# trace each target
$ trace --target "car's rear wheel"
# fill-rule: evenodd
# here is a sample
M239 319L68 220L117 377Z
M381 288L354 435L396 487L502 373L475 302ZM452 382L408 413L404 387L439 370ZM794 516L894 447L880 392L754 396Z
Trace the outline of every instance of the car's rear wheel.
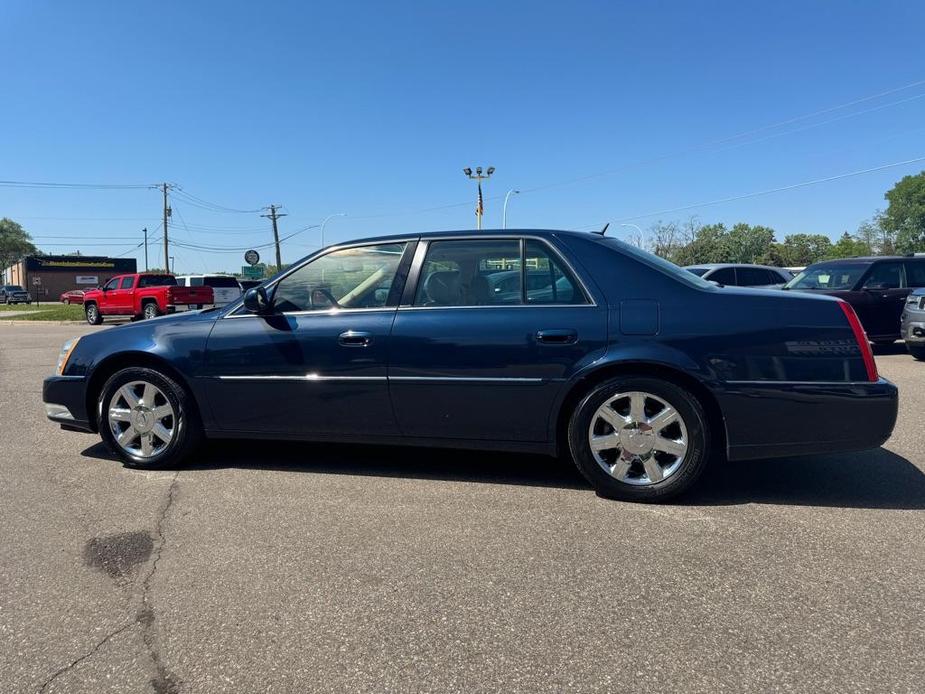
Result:
M155 302L148 302L144 304L142 311L142 315L144 319L151 319L156 317L161 314Z
M569 428L569 447L576 466L602 496L631 501L663 501L690 488L704 470L709 450L709 433L707 419L699 401L685 390L670 382L648 377L627 376L613 379L597 385L583 399L572 415Z
M91 325L98 325L102 323L103 319L96 304L90 303L85 306L85 313L87 322Z
M911 356L915 359L921 361L925 361L925 346L915 345L909 345L907 342L907 349Z
M194 450L202 439L202 429L191 398L182 386L170 377L150 368L127 368L116 373L104 385L98 401L98 419L100 435L108 447L129 467L150 468L172 467L182 463Z

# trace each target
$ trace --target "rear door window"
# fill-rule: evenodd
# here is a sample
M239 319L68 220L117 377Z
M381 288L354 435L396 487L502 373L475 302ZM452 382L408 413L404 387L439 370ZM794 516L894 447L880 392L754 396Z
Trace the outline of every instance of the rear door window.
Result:
M523 302L520 241L514 240L473 240L434 241L430 243L417 286L414 305L435 307L456 306L516 305Z
M916 288L925 287L925 259L918 261L908 261L905 263L906 269L906 278L907 286Z
M742 267L737 267L736 272L737 282L739 286L763 286L774 283L770 278L768 271L762 268Z
M864 283L864 288L869 289L897 289L903 287L903 268L901 263L897 262L884 262L875 264Z
M735 268L729 267L727 268L721 268L706 276L705 279L725 285L730 285L734 286L737 284Z

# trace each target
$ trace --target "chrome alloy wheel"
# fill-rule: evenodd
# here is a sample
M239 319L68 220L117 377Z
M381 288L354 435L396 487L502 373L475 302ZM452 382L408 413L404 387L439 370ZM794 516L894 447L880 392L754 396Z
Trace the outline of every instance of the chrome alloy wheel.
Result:
M108 420L111 431L118 445L129 454L141 458L150 458L159 454L170 444L176 432L177 420L174 410L169 401L161 390L152 384L144 381L133 381L120 387L111 398L108 409Z
M616 394L599 407L592 418L588 434L591 451L598 465L612 477L623 483L640 486L655 484L669 477L680 469L687 454L689 442L686 426L679 412L665 400L650 393L634 391Z

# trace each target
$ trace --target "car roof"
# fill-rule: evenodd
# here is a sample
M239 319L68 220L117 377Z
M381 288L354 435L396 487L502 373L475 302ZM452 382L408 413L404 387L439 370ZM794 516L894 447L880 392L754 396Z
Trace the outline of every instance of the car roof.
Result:
M595 235L588 232L546 229L490 229L486 230L465 229L461 230L449 230L426 232L415 232L378 236L347 240L333 245L351 245L372 242L405 240L411 238L431 239L448 238L464 236L506 237L527 235L541 237L572 236L595 239Z
M832 259L821 261L814 263L808 267L832 265L833 264L856 264L861 265L884 261L906 261L915 260L915 257L893 255L891 256L864 256L839 259Z
M786 270L786 268L748 263L705 263L701 264L689 265L683 267L686 269L717 269L733 267L748 267L759 268L777 271Z

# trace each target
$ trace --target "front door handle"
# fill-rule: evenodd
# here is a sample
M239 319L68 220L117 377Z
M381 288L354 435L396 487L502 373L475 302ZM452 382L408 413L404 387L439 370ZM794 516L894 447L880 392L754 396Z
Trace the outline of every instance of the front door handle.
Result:
M578 334L576 330L570 329L548 329L538 331L535 336L537 342L550 345L567 345L576 343L578 340Z
M356 347L366 347L372 342L372 334L368 332L362 332L349 330L340 334L338 338L338 343L343 346Z

